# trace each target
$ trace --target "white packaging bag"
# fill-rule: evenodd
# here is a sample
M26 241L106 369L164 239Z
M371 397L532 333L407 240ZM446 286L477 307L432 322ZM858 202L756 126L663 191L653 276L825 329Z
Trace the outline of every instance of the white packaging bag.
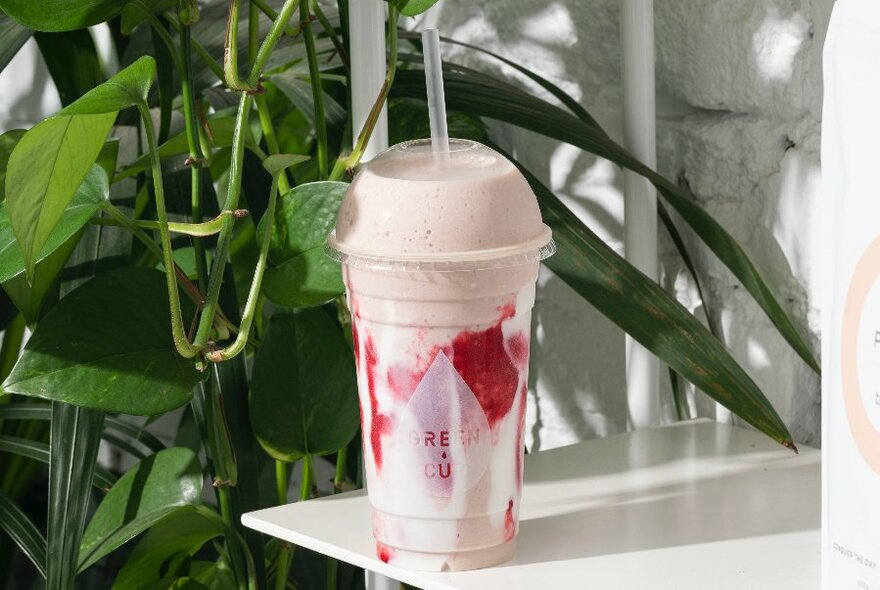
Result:
M822 132L822 157L824 192L829 226L823 332L823 585L824 590L880 590L880 78L880 0L839 0L835 5L824 49L824 98Z

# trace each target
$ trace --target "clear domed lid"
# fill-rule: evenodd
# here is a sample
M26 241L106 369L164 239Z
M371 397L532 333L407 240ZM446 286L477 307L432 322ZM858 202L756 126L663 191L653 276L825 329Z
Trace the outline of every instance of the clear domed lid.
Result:
M387 269L451 270L493 268L522 264L545 258L555 252L550 229L542 222L536 198L524 177L511 162L490 148L475 141L452 139L444 158L437 158L429 140L418 140L394 145L365 165L350 185L339 211L336 228L328 238L328 251L334 258L348 264Z

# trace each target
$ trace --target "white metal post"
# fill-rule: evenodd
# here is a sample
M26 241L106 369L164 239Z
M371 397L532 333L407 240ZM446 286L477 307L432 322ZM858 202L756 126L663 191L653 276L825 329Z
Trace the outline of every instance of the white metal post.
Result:
M354 0L349 3L349 21L351 52L351 87L353 140L356 140L380 91L386 75L385 15L385 3L381 0ZM363 157L366 162L388 146L387 108L383 108Z
M381 0L354 0L349 3L349 25L351 49L351 93L353 138L355 142L363 127L384 82L386 71L385 23L386 18L385 3ZM363 160L367 161L388 147L387 109L383 108L364 153ZM399 590L401 583L368 570L365 575L367 590Z
M622 79L625 146L647 166L654 168L656 163L655 62L653 11L653 0L621 0ZM637 174L627 171L624 175L625 199L625 253L628 260L654 281L658 278L656 191L648 181ZM628 420L631 430L658 424L660 420L659 385L659 360L651 353L627 335L626 342Z

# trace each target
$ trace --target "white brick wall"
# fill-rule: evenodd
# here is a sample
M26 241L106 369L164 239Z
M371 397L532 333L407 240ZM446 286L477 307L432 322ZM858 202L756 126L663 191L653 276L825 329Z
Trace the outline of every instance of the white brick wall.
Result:
M743 245L814 349L818 351L819 311L818 260L819 120L821 108L821 46L833 0L661 0L656 3L658 122L658 166L663 174L688 184L700 201ZM517 0L462 2L447 0L425 18L445 35L485 46L544 74L585 105L616 139L621 135L618 6L617 0L561 0L545 3ZM533 356L533 388L529 411L531 447L544 449L621 431L625 428L624 340L622 333L547 272L541 280ZM726 343L770 398L800 443L819 444L819 380L777 334L762 312L715 257L687 236L703 281L711 313L721 322ZM493 130L597 232L622 252L622 184L619 169L573 148L500 125ZM693 310L697 304L693 287L668 238L661 232L662 283ZM470 52L452 48L446 56L516 78L514 74ZM714 416L714 406L699 393L691 405L702 415ZM672 413L664 371L664 407L670 420Z

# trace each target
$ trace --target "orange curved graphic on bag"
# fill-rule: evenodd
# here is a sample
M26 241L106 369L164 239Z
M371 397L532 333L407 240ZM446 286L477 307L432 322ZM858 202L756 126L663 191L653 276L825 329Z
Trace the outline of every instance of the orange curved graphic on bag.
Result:
M858 352L859 328L871 288L880 276L880 236L867 247L855 268L850 283L843 312L841 339L841 355L842 389L848 421L853 437L860 452L867 463L876 473L880 474L880 433L872 422L865 405L859 375L859 361ZM878 348L875 362L880 367L880 348Z

